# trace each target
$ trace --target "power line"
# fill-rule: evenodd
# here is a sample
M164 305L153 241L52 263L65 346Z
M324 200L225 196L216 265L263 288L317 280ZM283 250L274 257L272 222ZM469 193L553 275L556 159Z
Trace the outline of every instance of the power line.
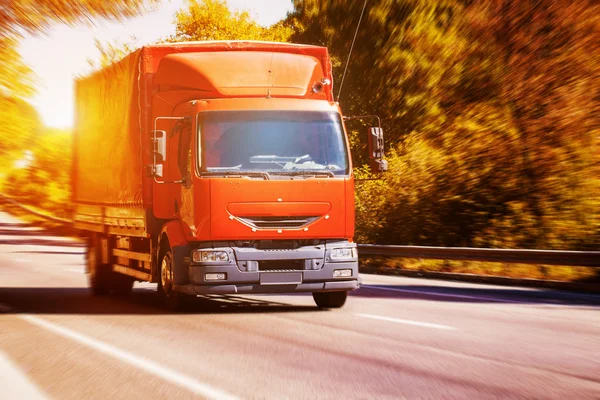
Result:
M365 0L360 16L354 36L349 53L347 59L342 78L340 84L340 88L338 92L337 101L339 102L340 97L345 77L350 60L353 48L359 29L362 19L367 3L368 0Z

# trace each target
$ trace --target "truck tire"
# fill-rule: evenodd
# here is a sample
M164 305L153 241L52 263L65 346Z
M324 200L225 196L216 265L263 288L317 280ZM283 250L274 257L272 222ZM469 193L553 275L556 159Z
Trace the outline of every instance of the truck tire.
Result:
M322 309L341 308L345 304L347 297L347 291L337 291L335 292L313 292L313 298L317 306Z
M175 311L182 310L189 301L190 300L190 296L180 292L173 290L173 282L172 265L173 259L171 250L170 249L162 255L159 266L159 271L160 275L157 290L162 299L165 306L170 310Z
M91 238L87 250L87 260L89 275L88 274L89 282L89 286L93 295L99 296L102 295L107 295L110 291L110 284L111 270L109 265L101 264L99 263L97 239Z

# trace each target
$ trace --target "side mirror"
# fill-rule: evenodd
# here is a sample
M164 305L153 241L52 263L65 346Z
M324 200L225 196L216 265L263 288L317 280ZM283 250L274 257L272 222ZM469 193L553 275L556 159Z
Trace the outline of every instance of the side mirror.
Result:
M157 124L159 120L181 121L186 119L186 117L157 117L154 122L154 129L152 132L151 144L152 148L153 161L152 165L149 165L149 175L154 177L154 181L159 184L170 183L181 183L181 181L159 181L155 178L163 178L164 174L164 167L163 163L167 160L167 135L165 130L157 130Z
M166 160L167 149L166 148L166 131L162 130L154 130L152 139L153 163L150 167L150 175L156 178L162 178L164 172L162 163Z
M166 144L167 138L166 131L162 130L154 130L153 133L153 139L154 145L153 150L155 155L160 155L160 160L157 156L157 162L161 162L166 160L167 152L167 148L166 150L167 142Z
M158 164L154 166L154 170L153 174L155 177L162 178L163 176L163 166L162 164Z
M368 134L368 147L370 163L369 162L372 172L376 173L383 172L387 171L388 167L387 161L383 159L384 155L384 149L383 130L379 127L370 127Z

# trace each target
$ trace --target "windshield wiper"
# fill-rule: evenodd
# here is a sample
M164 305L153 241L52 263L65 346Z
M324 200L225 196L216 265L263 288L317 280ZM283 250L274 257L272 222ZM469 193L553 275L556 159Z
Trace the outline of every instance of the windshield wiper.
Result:
M299 171L272 171L269 173L277 175L296 176L322 176L335 177L335 176L334 172L330 171L318 170L303 170Z
M301 164L312 161L312 157L308 154L300 156L289 156L267 155L259 155L250 157L250 163L255 164L275 164L279 165L283 167L282 163L286 164L295 165Z
M270 176L268 172L262 171L204 171L199 175L204 176L240 176L261 177L266 180L270 180Z

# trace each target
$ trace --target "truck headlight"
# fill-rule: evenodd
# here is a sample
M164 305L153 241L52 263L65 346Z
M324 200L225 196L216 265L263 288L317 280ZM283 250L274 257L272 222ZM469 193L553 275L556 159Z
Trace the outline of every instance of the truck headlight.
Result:
M226 251L218 250L194 250L192 256L193 262L229 262L229 256Z
M349 248L351 247L347 247L345 248L336 248L332 249L330 253L330 257L332 261L348 260L352 260L357 258L357 250L355 247Z

